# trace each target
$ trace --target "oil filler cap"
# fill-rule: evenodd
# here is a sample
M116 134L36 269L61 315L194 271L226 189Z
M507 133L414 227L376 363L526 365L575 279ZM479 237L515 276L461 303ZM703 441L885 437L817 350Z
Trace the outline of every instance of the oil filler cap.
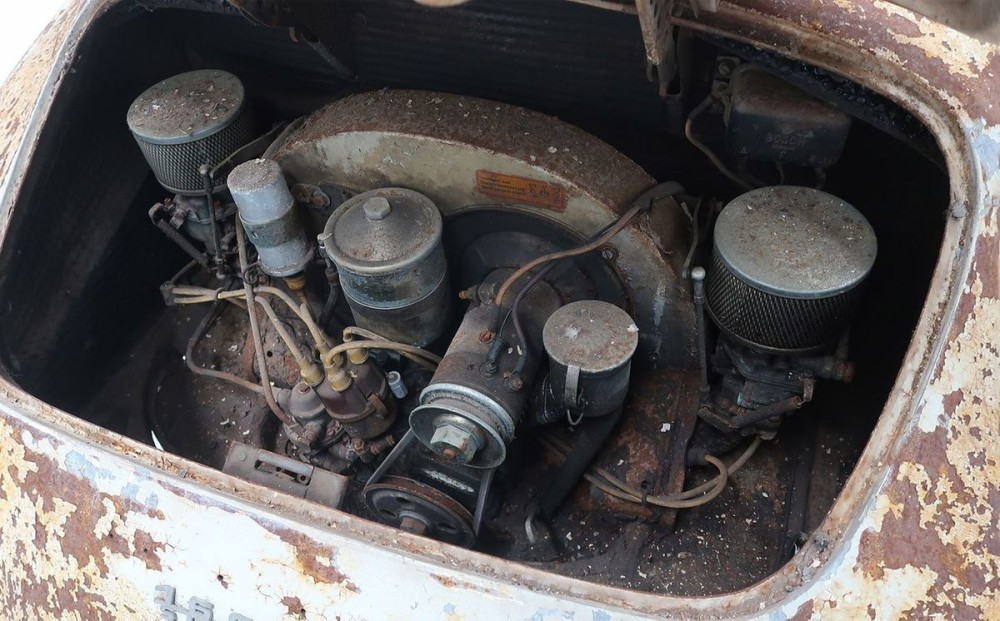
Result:
M324 244L325 250L337 265L352 271L369 275L410 269L433 251L439 244L443 229L443 221L439 210L429 198L415 191L401 188L384 188L360 194L348 200L333 213L326 226Z

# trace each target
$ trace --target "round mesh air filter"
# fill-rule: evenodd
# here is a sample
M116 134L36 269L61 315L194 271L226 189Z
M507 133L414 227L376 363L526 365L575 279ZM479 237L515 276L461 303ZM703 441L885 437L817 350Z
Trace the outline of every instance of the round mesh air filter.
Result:
M181 194L201 194L204 190L204 181L198 170L204 164L215 165L254 138L254 122L245 102L245 89L237 77L225 71L208 69L189 72L173 76L149 88L134 101L127 113L127 124L160 184L170 191Z
M739 342L764 351L781 352L802 352L826 347L838 339L852 315L860 296L860 286L868 275L875 260L877 245L874 231L862 214L843 200L815 189L790 186L773 186L750 191L734 199L723 209L715 225L713 254L707 277L707 307L712 318L722 331Z

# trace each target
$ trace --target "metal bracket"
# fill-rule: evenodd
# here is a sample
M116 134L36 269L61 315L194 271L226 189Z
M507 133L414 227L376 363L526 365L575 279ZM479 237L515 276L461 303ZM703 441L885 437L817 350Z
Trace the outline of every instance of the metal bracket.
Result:
M206 269L210 269L210 262L207 254L198 250L174 225L174 215L170 207L161 203L157 203L149 210L148 214L153 224L201 266Z
M416 439L416 435L411 428L396 445L371 476L366 483L366 487L380 481L389 467L403 455L407 447Z
M636 7L648 61L651 70L655 69L657 80L659 84L659 93L662 98L667 96L667 89L676 74L675 43L673 33L673 27L670 17L673 6L673 0L636 0Z
M677 59L678 53L678 43L671 17L675 7L675 0L635 0L636 9L645 46L650 77L658 82L660 97L667 98L671 94L668 89L678 74L679 70ZM684 0L697 18L699 11L715 12L718 10L719 0Z
M566 375L564 384L563 407L576 408L578 404L579 381L581 369L578 365L569 365L566 370Z
M228 453L223 472L266 487L335 508L340 506L347 491L349 481L348 477L315 467L290 458L244 444L234 444Z

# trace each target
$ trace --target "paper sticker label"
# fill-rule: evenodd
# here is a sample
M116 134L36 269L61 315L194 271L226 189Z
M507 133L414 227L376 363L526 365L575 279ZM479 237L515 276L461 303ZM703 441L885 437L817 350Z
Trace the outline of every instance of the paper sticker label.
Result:
M510 201L547 208L557 211L564 211L566 207L566 193L564 188L548 182L511 175L484 170L477 170L476 175L476 185L479 192L485 195Z

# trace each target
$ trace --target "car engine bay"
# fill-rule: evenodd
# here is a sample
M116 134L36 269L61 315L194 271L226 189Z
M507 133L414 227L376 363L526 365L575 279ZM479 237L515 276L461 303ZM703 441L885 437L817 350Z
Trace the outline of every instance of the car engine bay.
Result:
M274 27L223 4L159 10L136 4L102 17L114 38L81 57L62 129L45 130L51 154L26 193L44 216L13 223L23 252L3 255L5 298L26 300L0 315L6 369L29 391L92 422L248 481L421 536L582 579L653 592L704 595L737 590L780 570L831 507L862 450L897 371L921 305L943 227L948 182L927 131L893 104L845 79L742 44L680 31L674 75L646 75L640 38L586 58L587 40L639 37L632 16L572 3L537 3L509 27L509 5L483 1L437 10L400 2L278 3L299 27ZM161 31L166 42L149 60L129 59L121 52ZM498 52L491 42L505 27L530 42ZM446 57L474 65L476 77L433 68ZM568 23L579 27L578 42L560 48ZM440 33L463 29L473 34L459 46Z

